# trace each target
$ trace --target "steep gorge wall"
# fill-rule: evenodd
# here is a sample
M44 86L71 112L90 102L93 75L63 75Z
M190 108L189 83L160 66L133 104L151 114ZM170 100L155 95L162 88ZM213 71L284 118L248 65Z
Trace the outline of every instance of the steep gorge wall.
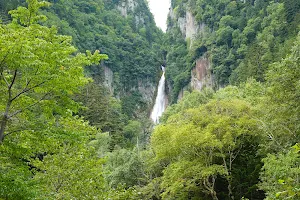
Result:
M215 87L214 77L212 71L212 64L209 56L210 55L206 54L193 59L194 64L190 72L191 74L191 79L189 85L183 87L180 91L177 97L179 101L183 96L185 90L196 90L200 91L204 88L207 87L211 88ZM200 35L205 37L205 29L206 27L204 23L198 23L192 13L192 12L187 9L186 8L184 16L177 17L174 8L170 8L169 15L170 18L174 23L173 27L168 27L169 32L174 26L179 28L183 38L184 38L187 43L187 47L189 51L190 51L194 41Z
M136 87L133 87L129 90L134 91L138 91L141 95L145 101L146 103L150 105L152 102L154 97L156 86L154 82L148 79L139 79ZM105 66L103 71L104 73L104 83L112 94L114 94L115 88L116 87L114 84L114 74L112 70L109 67ZM120 95L116 94L117 97Z
M135 84L125 89L121 86L115 83L120 82L121 77L115 75L113 70L107 66L104 66L104 84L108 87L110 92L120 99L123 96L129 95L132 93L138 92L142 96L141 102L145 103L148 107L152 106L153 100L155 95L156 85L155 81L150 77L140 78L136 78ZM141 7L145 6L143 0L121 0L115 7L120 13L124 18L134 18L135 26L140 28L142 27L149 26L149 23L151 23L151 19L149 22L149 17L147 12L142 12ZM151 66L146 67L152 68L156 68L155 63ZM149 58L143 57L144 60Z

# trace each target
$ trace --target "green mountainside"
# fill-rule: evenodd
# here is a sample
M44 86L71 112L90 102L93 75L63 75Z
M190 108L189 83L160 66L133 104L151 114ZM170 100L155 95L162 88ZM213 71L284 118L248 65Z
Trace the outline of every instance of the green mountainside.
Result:
M142 199L162 200L179 199L227 200L300 199L300 130L300 1L290 0L171 0L166 33L157 28L146 0L52 0L48 2L36 0L7 0L0 3L0 200L63 199L111 199L115 200ZM160 65L166 66L166 93L170 102L159 123L154 125L149 118L161 72Z
M283 58L290 52L290 48L294 41L299 31L300 14L300 2L292 0L282 0L278 2L261 0L251 1L252 0L238 1L222 0L218 1L194 0L173 0L171 4L172 11L169 15L168 24L167 42L169 45L167 60L167 76L169 83L173 88L173 101L177 100L178 91L190 82L191 71L195 64L197 59L207 56L211 64L209 70L214 78L213 83L215 88L223 87L229 84L238 84L245 81L251 77L258 81L265 82L265 74L270 64ZM182 21L189 17L189 13L193 18L193 28L198 28L198 32L189 37L185 33L189 31L188 22ZM181 31L183 26L187 26L186 31Z
M132 116L138 108L142 106L149 109L149 99L152 101L153 96L145 97L137 90L141 81L147 80L147 82L155 87L160 64L164 61L161 55L161 46L162 32L155 25L155 23L146 3L144 0L134 2L131 6L129 0L127 4L122 4L123 1L105 1L101 0L95 1L85 1L79 0L77 1L53 1L51 6L42 12L49 18L45 25L51 26L54 25L58 27L59 33L72 36L74 44L82 52L87 49L93 51L97 49L109 56L109 59L103 62L102 65L108 67L113 73L113 77L107 77L112 80L111 86L115 96L119 96L123 105L123 110L127 115ZM101 77L103 80L103 67L94 66L87 69L87 71L96 81L101 82ZM130 110L125 108L131 106Z

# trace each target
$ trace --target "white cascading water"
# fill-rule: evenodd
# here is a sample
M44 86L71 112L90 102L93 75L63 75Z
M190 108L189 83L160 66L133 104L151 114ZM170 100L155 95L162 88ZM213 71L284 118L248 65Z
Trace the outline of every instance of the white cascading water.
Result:
M161 66L163 73L159 82L157 93L157 94L156 100L151 114L151 118L155 124L159 123L159 119L162 115L165 110L166 104L165 87L165 71L163 66Z

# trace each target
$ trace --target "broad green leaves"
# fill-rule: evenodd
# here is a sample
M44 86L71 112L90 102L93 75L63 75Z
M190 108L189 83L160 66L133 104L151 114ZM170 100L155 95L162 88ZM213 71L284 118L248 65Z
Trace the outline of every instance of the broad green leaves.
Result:
M42 7L49 6L50 4L50 3L45 1L31 0L26 0L26 1L28 4L28 8L24 7L19 7L15 10L13 10L9 12L11 15L13 19L13 23L20 23L21 25L28 26L32 24L39 23L37 22L46 20L46 18L44 15L40 15L38 14L38 10Z

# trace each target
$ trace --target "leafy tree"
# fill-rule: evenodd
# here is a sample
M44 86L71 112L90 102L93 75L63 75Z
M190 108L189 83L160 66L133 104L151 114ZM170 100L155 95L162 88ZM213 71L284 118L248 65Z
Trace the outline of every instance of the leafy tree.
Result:
M151 144L155 152L157 162L169 163L163 173L161 186L164 192L162 194L162 199L177 198L207 197L208 194L213 199L218 199L216 189L221 177L227 181L228 193L229 199L238 194L233 192L234 171L239 167L233 163L237 161L242 163L249 161L242 160L239 154L244 146L251 142L257 141L248 147L255 152L258 148L257 131L259 130L256 124L255 120L251 119L251 110L245 102L238 100L222 101L212 101L202 106L193 109L189 109L181 113L177 113L169 117L166 123L157 127L154 132L152 137ZM252 187L255 183L248 182L246 187Z
M212 97L213 93L213 91L209 89L208 89L201 92L197 91L194 91L190 93L186 92L184 95L184 97L179 103L169 106L168 108L164 113L160 120L161 120L161 124L162 123L166 122L169 117L175 114L180 113L192 108L196 108L203 104L207 103Z
M116 144L121 145L124 143L124 138L122 135L123 128L128 120L126 115L122 113L121 102L112 96L108 89L100 83L92 82L87 85L83 88L82 88L78 94L76 94L75 99L83 104L83 108L79 110L79 115L83 117L90 122L90 124L100 129L104 132L108 132L112 138L110 139L110 145L112 149Z
M93 139L88 143L88 145L94 147L99 158L105 157L105 155L109 152L110 148L111 137L108 132L104 132L106 133L97 133Z
M98 62L101 58L102 60L108 57L96 51L94 55L87 51L87 55L81 54L71 55L77 51L71 44L71 37L57 35L56 28L49 28L39 25L38 21L46 16L36 14L39 8L47 4L44 2L39 2L35 0L29 0L29 8L20 7L16 10L10 12L13 18L13 23L6 25L0 25L1 37L0 42L1 49L0 54L1 66L1 93L0 97L1 101L1 113L0 142L2 143L5 137L15 132L27 130L31 130L33 124L38 122L32 120L40 114L45 113L43 120L54 118L53 111L62 114L68 109L76 109L76 103L71 100L70 96L78 87L87 83L89 79L83 77L83 66ZM29 123L26 121L30 119Z
M72 115L78 110L79 105L71 98L73 93L79 90L79 86L85 85L90 80L83 75L83 65L98 64L100 60L108 57L98 52L93 53L88 52L84 54L76 54L76 48L71 45L71 38L67 36L57 35L57 30L40 25L40 21L46 17L37 13L39 8L49 4L35 0L28 0L28 8L21 7L10 12L13 20L10 24L0 26L0 76L0 102L0 139L1 181L0 198L17 199L32 199L48 195L53 192L57 192L56 195L68 196L72 193L77 196L83 195L78 188L72 192L70 187L65 187L64 192L60 193L51 187L47 188L38 180L43 180L45 184L56 183L60 182L58 168L60 168L63 160L65 168L60 171L64 175L63 182L67 183L67 177L71 181L76 181L68 176L77 165L76 160L82 163L85 169L91 165L95 166L98 160L94 159L88 162L82 159L82 155L91 155L91 151L82 149L84 145L96 131L80 118ZM103 178L89 186L95 191L95 187L103 187ZM82 173L91 178L91 173L83 170ZM95 172L101 175L101 168L97 168ZM41 165L32 160L39 158ZM67 145L71 149L64 149ZM77 149L79 144L83 145ZM65 159L68 154L69 159ZM45 191L41 194L41 190Z
M97 158L95 152L91 146L87 147L86 143L95 132L95 128L90 126L80 118L77 119L71 118L62 120L61 124L58 128L58 132L62 130L72 136L67 141L65 137L65 143L61 145L58 149L53 149L49 152L45 153L46 155L37 158L30 163L34 166L34 176L33 181L37 183L38 193L37 199L73 199L71 198L81 199L85 198L92 199L104 199L108 194L107 186L102 173L103 171L102 167L105 160Z
M139 139L139 135L141 134L142 130L142 126L140 122L138 121L136 121L130 120L126 126L125 125L123 132L124 130L124 134L125 138L130 139L128 140L134 143L137 143Z

